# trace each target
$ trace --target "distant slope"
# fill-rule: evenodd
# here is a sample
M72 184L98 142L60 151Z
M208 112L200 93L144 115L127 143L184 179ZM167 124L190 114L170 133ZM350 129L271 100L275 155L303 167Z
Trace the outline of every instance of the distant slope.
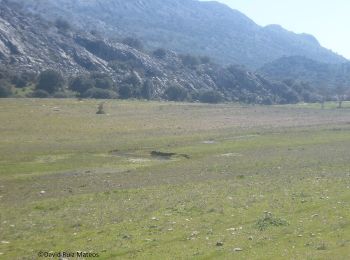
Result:
M270 62L283 56L301 55L321 62L334 63L345 62L344 58L322 47L313 36L304 34L296 34L288 31L279 26L275 25L260 27L243 14L224 5L216 2L201 2L192 0L75 0L12 0L20 3L25 9L51 20L59 17L63 17L80 28L99 31L110 37L121 37L133 35L138 37L145 41L150 48L162 47L183 53L206 55L212 57L215 61L225 64L242 64L252 68L257 68L268 62Z
M330 64L318 62L301 56L295 56L291 57L283 57L265 65L257 71L270 79L277 80L291 79L308 82L314 87L332 90L339 88L348 88L350 91L350 62L339 64Z

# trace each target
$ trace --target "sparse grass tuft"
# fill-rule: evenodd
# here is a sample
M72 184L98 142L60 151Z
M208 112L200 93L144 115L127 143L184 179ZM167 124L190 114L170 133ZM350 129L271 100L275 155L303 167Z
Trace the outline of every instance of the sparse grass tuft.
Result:
M288 222L284 219L278 217L272 216L274 215L270 212L265 212L263 217L259 218L256 224L257 228L261 231L268 229L270 227L274 227L287 226L288 224Z

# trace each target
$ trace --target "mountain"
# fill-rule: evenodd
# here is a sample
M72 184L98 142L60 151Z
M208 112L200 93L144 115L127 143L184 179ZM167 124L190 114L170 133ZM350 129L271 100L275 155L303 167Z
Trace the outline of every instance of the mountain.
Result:
M19 5L7 0L0 0L0 96L9 96L9 83L18 88L28 86L28 74L38 74L49 69L63 75L67 82L78 82L83 88L92 87L99 97L106 97L104 90L108 88L109 93L114 92L122 97L133 98L139 98L180 100L189 99L195 100L200 99L210 102L217 101L222 97L228 101L235 101L270 104L275 103L289 103L301 101L305 96L299 91L281 82L272 82L255 73L238 66L224 66L216 64L205 57L199 57L191 55L180 55L175 52L162 49L158 49L152 52L143 50L141 46L132 42L121 43L82 29L78 30L69 26L65 21L59 19L52 23L29 13ZM91 97L92 89L84 89L87 93L80 92L81 96ZM38 77L31 77L32 84L38 84L42 75ZM44 74L58 78L54 72ZM86 78L95 80L92 85Z
M314 60L299 56L294 56L290 57L283 57L265 65L257 71L259 73L272 80L277 80L294 79L294 80L307 82L314 87L326 91L333 92L338 89L346 89L350 92L350 62L338 64L333 64L318 62Z
M346 62L344 58L322 47L313 36L306 34L297 34L288 31L277 25L272 25L264 27L259 26L243 14L217 2L204 2L192 0L69 0L11 0L17 2L26 10L52 21L61 17L80 29L97 31L110 38L122 38L126 36L132 36L140 38L149 49L163 47L181 53L188 53L209 56L217 62L223 64L242 64L251 69L259 68L264 64L285 56L304 56L321 62L332 63Z

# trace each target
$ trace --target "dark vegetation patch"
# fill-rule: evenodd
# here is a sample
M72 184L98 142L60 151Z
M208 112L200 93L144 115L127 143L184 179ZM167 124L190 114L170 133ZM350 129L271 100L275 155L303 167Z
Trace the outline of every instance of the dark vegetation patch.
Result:
M175 156L182 157L188 159L190 159L190 156L186 154L180 154L169 152L153 151L150 153L152 157L158 157L166 159L170 159Z

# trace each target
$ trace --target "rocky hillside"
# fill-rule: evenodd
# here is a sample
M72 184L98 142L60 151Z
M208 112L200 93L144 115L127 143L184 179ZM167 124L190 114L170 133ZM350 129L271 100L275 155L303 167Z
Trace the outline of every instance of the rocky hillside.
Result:
M106 39L100 36L81 30L76 30L63 21L59 20L48 22L39 17L27 13L22 8L9 1L1 0L0 5L0 63L1 67L0 80L10 74L33 72L37 74L42 71L49 69L56 71L62 74L69 84L75 77L89 74L93 74L96 88L108 88L113 85L110 90L121 96L138 98L142 97L175 100L200 100L203 93L211 93L209 97L204 95L209 102L222 100L269 104L276 103L287 103L296 102L304 99L304 95L293 87L280 82L271 82L256 74L237 66L224 67L211 62L209 58L186 55L180 55L174 52L161 49L147 52L129 45ZM20 81L22 86L26 86L22 76L15 75L10 77L12 83ZM113 84L108 83L107 77L113 80ZM147 95L142 94L143 89L148 91ZM79 80L86 83L80 85L89 85L87 81ZM83 96L92 97L84 93L79 93ZM53 75L58 79L54 72L46 75ZM41 85L46 84L43 79Z
M258 72L268 78L274 80L279 80L292 79L307 82L311 85L324 91L335 92L340 89L347 89L350 94L350 62L339 64L330 64L318 62L301 56L293 56L291 57L283 57L277 60L263 66Z
M103 33L106 37L121 37L133 35L140 38L149 48L164 47L182 53L188 53L209 56L217 62L224 64L242 64L252 69L284 56L292 56L296 55L303 56L322 62L332 63L345 62L344 58L322 47L313 36L305 34L297 34L288 31L277 25L273 25L265 27L260 27L243 14L224 5L216 2L204 2L192 0L69 0L10 0L20 3L24 9L52 21L58 17L62 17L79 28L93 30Z

